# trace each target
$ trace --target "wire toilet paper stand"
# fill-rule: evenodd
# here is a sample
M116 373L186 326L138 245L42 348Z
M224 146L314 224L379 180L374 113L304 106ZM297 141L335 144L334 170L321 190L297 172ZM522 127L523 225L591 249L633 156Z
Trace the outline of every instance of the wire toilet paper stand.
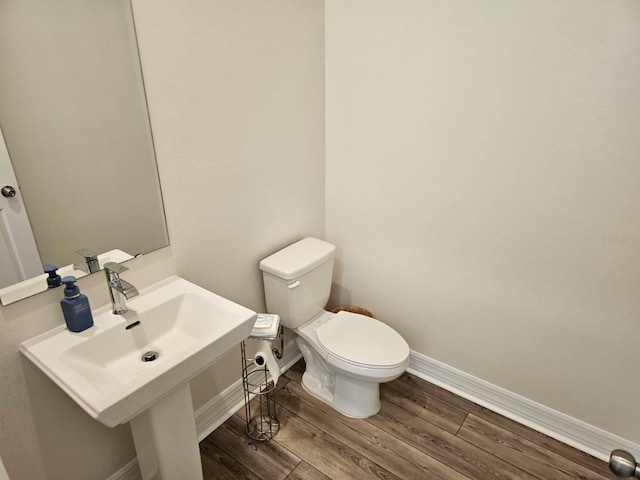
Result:
M249 437L258 441L270 441L279 430L280 424L276 416L275 383L271 374L266 364L260 366L255 363L253 358L247 356L245 341L241 343L243 385L245 402L245 408L246 430ZM282 326L278 326L276 335L272 337L256 336L250 336L249 339L258 340L266 340L272 342L272 351L276 359L281 359L283 355L284 335Z

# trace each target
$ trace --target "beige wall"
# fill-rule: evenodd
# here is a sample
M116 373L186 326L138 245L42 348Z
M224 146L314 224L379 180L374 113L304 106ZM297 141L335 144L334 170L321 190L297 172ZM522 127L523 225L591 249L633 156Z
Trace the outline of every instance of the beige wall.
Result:
M160 173L172 246L131 262L125 278L141 288L173 272L251 308L264 310L261 276L256 265L263 256L305 235L324 236L324 116L323 5L322 1L224 2L180 2L135 0L134 8L137 19ZM16 351L20 342L63 322L55 290L0 309L0 454L13 480L104 479L135 457L128 426L110 430L94 421ZM235 350L191 383L196 409L240 377L239 351ZM78 281L94 307L108 302L102 275L98 274Z
M414 350L634 442L640 441L640 424L637 420L640 369L636 346L640 341L640 223L638 218L640 165L640 3L634 1L573 0L524 2L516 0L400 0L326 0L327 239L338 245L335 301L365 306L403 333Z

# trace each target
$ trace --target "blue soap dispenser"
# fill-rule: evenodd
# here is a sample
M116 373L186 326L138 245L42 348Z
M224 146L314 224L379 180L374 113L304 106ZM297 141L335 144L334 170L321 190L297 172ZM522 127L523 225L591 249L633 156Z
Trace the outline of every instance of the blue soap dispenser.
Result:
M76 279L74 276L67 276L61 279L65 285L64 294L65 298L61 300L61 305L66 324L68 329L73 332L80 332L85 330L93 325L93 319L88 299L85 294L81 294L77 285L75 285Z

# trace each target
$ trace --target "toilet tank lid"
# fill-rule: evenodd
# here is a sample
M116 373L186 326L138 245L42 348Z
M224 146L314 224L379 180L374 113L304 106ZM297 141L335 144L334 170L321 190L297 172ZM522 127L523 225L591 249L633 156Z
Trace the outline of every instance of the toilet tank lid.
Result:
M311 237L307 237L277 252L262 260L259 265L262 271L267 272L280 278L286 280L297 278L334 257L336 248L330 243Z

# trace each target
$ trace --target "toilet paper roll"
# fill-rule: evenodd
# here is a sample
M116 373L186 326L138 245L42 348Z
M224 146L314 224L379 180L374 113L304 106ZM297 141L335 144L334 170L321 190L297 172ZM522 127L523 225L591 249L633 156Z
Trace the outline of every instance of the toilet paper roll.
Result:
M281 373L280 368L273 354L272 349L271 341L265 340L260 340L257 350L254 356L254 364L257 366L262 368L266 366L272 377L275 386Z

